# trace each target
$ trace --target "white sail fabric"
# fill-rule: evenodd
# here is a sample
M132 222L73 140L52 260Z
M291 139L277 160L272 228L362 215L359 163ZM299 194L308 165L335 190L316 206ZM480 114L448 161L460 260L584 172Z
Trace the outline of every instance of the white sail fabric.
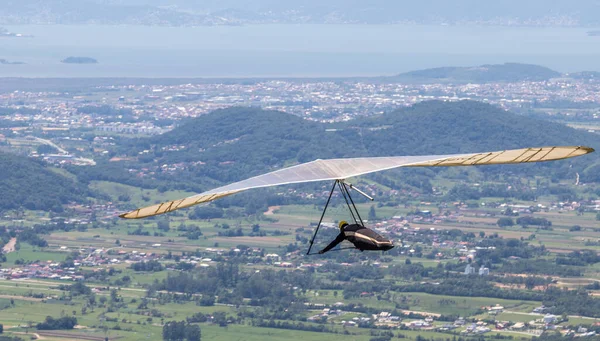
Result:
M122 218L134 219L152 216L170 212L174 210L208 202L249 189L289 184L330 180L341 180L369 173L401 167L442 166L461 166L507 164L537 162L563 159L582 155L593 152L593 148L578 146L527 148L493 152L447 155L409 156L387 157L375 157L317 160L282 169L208 191L189 197L138 209L121 215Z

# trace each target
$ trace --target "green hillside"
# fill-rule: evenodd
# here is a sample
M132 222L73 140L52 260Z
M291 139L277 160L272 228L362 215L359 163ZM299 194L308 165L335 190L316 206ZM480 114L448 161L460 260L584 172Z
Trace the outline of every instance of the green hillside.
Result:
M173 164L183 162L202 162L202 165L188 167L181 176L194 183L193 188L198 189L197 185L213 186L218 183L234 181L297 162L306 162L319 158L350 157L358 155L367 155L365 150L357 150L358 146L357 132L351 131L347 134L327 130L331 126L306 120L299 117L276 111L269 111L253 108L232 108L213 112L183 123L172 131L153 138L134 140L129 144L121 148L120 153L136 156L140 150L151 150L150 154L137 158L142 162L154 163L153 159L158 159L158 164ZM164 151L171 146L184 146L184 149L177 151ZM104 165L114 170L110 174L115 174L113 165ZM171 181L168 176L162 180Z
M5 153L0 153L0 187L0 210L22 208L34 210L62 211L62 204L85 201L89 194L87 187L50 170L41 163L28 158Z
M209 161L236 161L242 163L249 163L260 162L266 165L276 165L291 159L303 162L312 160L319 157L324 158L347 156L351 156L355 153L346 147L348 141L343 135L326 131L330 126L316 122L305 120L299 117L276 111L271 111L252 108L232 108L216 111L180 125L177 129L146 141L151 145L188 144L188 149L201 148L206 150L201 154L184 152L166 156L169 161L185 160L190 161L196 161L200 158Z
M371 155L406 155L445 154L490 151L528 147L559 145L586 145L597 149L600 145L600 136L578 130L556 123L515 114L481 102L465 101L452 103L437 101L431 101L418 104L373 118L361 119L348 123L348 128L356 127L362 130L364 145ZM600 162L600 154L594 153L585 157L548 163L505 166L497 169L522 172L530 175L544 173L551 169L553 175L560 177L574 176L573 172L579 172L583 177L583 181L600 181L598 169ZM382 127L386 129L372 129Z
M531 64L509 63L504 64L484 65L473 67L441 67L407 72L388 78L388 80L418 82L456 82L460 83L469 82L479 83L492 82L501 82L536 81L540 81L561 76L560 73L545 67Z
M360 119L346 123L348 127L362 127L365 148L373 155L417 154L447 154L451 153L487 151L536 146L557 145L600 145L600 136L578 130L556 123L515 114L481 102L467 101L455 102L429 101L372 118ZM382 127L386 129L368 129Z
M433 101L419 104L375 117L334 124L324 124L305 120L285 113L254 108L234 108L219 110L184 123L169 133L151 138L133 140L121 147L118 153L136 157L141 150L151 151L133 162L101 165L78 175L86 180L107 180L147 186L162 186L166 189L205 190L224 183L232 182L299 162L304 162L320 158L431 154L447 154L465 152L489 151L532 146L561 145L579 145L600 146L600 136L572 129L560 124L516 115L483 103L468 101L456 103ZM570 172L579 171L584 181L596 179L598 173L591 166L599 160L596 154L583 158L540 165L512 166L511 170L546 173L550 168L557 177L571 176ZM139 168L184 163L186 167L174 176L170 173L156 172L154 181L135 179L124 171L130 167Z

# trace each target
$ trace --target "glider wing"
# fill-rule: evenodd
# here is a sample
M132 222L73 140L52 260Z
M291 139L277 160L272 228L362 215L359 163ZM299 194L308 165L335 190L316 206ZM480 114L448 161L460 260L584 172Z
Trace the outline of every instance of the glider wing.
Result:
M207 203L226 196L250 189L289 184L330 180L345 179L369 173L401 167L438 167L507 164L539 162L557 160L579 156L593 152L593 148L578 146L527 148L492 152L448 155L410 156L386 157L375 157L317 160L282 169L251 178L192 196L139 209L119 215L123 218L134 219L147 217L161 214L203 203Z

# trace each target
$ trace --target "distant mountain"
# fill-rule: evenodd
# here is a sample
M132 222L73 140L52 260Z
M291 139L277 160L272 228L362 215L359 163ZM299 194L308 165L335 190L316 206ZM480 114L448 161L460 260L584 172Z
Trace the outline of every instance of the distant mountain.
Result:
M556 145L587 145L596 148L600 147L600 136L572 129L560 124L520 116L483 103L468 101L456 103L433 101L419 104L382 115L335 124L324 124L305 120L285 113L251 108L234 108L219 110L186 122L172 131L161 136L131 141L129 145L121 146L117 154L139 157L137 162L125 163L119 167L126 169L130 167L154 169L161 164L165 170L178 164L181 169L176 176L168 171L158 170L153 173L156 178L172 184L181 181L190 184L186 188L198 191L246 178L299 162L305 162L320 158L438 154L490 151L514 148ZM600 159L597 152L584 158L531 167L517 166L510 169L537 174L548 174L548 169L558 176L571 176L571 170L580 172L583 181L600 180L600 169L591 167ZM96 167L98 174L115 177L115 164L107 164ZM574 170L570 168L571 163L579 166ZM137 155L145 150L142 157Z
M52 171L42 163L25 157L0 152L0 194L0 210L24 208L24 209L54 211L58 212L62 211L62 205L71 202L84 202L91 195L87 187L71 179Z
M0 64L5 65L16 65L25 64L22 62L17 62L11 61L4 59L0 59Z
M204 1L186 0L23 0L19 1L7 0L0 7L0 24L22 24L26 23L49 24L130 24L183 26L188 25L219 25L265 23L338 23L385 24L405 22L427 24L461 24L470 23L495 25L568 26L580 25L591 26L600 24L600 3L594 0L558 0L554 1L540 0L521 1L517 0L489 1L467 0L421 0L417 1L377 0L366 2L359 0L298 0L294 1L260 0L251 1L239 0L208 0Z
M529 81L541 81L561 76L561 73L542 66L529 64L511 63L504 64L484 65L473 67L442 67L422 70L412 71L389 77L384 77L387 81L408 82L412 83L419 82L441 82L464 83L508 82Z
M98 62L96 59L88 57L75 57L71 56L61 60L61 63L74 64L97 64Z
M156 25L161 26L168 25L175 26L198 25L210 24L203 15L186 13L187 12L156 6L151 6L143 4L135 5L125 3L117 4L110 4L102 1L86 0L29 0L15 1L10 0L4 1L0 9L0 24L107 24Z

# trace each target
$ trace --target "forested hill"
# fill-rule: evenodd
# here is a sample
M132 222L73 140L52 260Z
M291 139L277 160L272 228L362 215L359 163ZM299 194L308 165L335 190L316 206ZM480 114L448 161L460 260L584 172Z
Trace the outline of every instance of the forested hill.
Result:
M86 186L80 184L71 179L58 174L50 170L39 162L28 158L0 152L0 194L0 210L22 208L27 209L44 210L60 212L62 208L61 204L66 204L70 202L82 202L90 195Z
M531 64L509 63L504 64L484 65L473 67L443 67L412 71L394 76L384 78L389 81L406 82L442 82L465 83L471 82L475 83L498 82L537 81L547 80L562 75L558 72L545 67Z
M209 189L219 184L235 181L296 163L309 161L319 158L459 153L466 152L490 151L531 146L562 145L587 145L597 148L600 144L600 137L590 133L575 130L559 124L516 115L486 104L469 101L455 103L434 101L420 104L375 117L334 124L324 124L305 120L285 113L254 108L234 108L219 110L184 123L173 131L157 137L133 141L129 146L122 146L119 153L137 157L140 151L149 150L131 166L139 167L140 163L150 165L170 165L183 162L188 164L183 172L176 176L158 173L158 177L168 182L185 181L193 185L193 190ZM594 174L594 169L589 168L598 158L596 153L578 160L557 162L543 167L551 167L566 176L571 163L581 166L575 170L585 176ZM115 174L114 164L97 167L98 175ZM119 165L122 169L130 165Z
M373 155L411 154L415 155L435 153L440 154L499 150L532 146L563 145L581 145L600 146L600 136L560 124L516 114L488 104L472 101L449 102L437 101L428 101L371 118L363 118L347 122L346 127L362 127L365 148Z
M471 101L452 102L431 101L421 103L376 117L360 119L346 123L349 130L353 127L361 130L365 147L371 155L405 155L444 154L489 151L528 147L536 147L558 145L585 145L598 149L600 145L600 135L574 129L561 124L518 115L484 103ZM555 162L534 166L542 168L550 167L555 169L561 166L565 172L570 164L581 166L575 170L585 175L587 180L600 181L598 174L600 167L590 167L600 161L600 154L594 153L581 158Z
M187 145L186 150L179 153L163 153L164 157L170 162L185 161L226 162L231 160L242 167L260 165L262 169L269 166L280 166L287 162L306 162L319 158L350 157L358 154L366 155L365 151L358 150L357 132L350 131L348 136L327 130L331 126L284 113L253 108L231 108L219 110L184 123L172 131L145 141L150 145L163 146L177 144ZM249 169L250 173L256 172Z
M330 126L277 111L262 110L257 108L229 108L216 111L182 123L175 129L162 135L150 138L133 140L118 147L117 154L137 157L137 161L117 164L112 163L100 164L84 173L74 169L80 179L85 182L98 179L124 182L145 187L153 186L150 182L132 178L123 172L129 166L137 168L140 164L157 165L171 165L185 163L185 170L178 173L178 177L156 175L172 188L174 182L185 181L187 185L176 188L199 191L224 183L231 182L280 168L293 163L311 161L318 158L349 157L367 155L366 151L359 149L358 134L354 129L348 132L349 136L335 132L327 131ZM145 150L149 152L138 155Z

